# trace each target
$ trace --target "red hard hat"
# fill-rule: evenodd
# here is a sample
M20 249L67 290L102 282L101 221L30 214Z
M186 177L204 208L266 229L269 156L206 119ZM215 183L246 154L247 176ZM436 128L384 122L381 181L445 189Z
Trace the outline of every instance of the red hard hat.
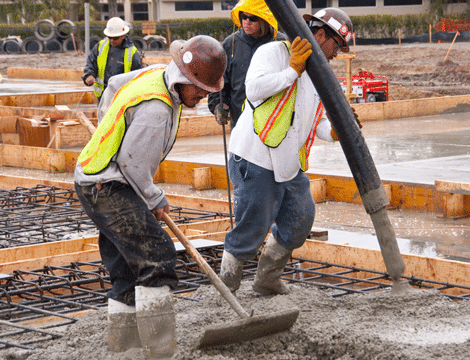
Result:
M227 59L226 54L221 44L215 39L209 36L204 35L200 35L192 38L187 41L179 40L173 41L170 46L170 52L173 59L182 73L195 85L209 92L217 92L221 90L224 84L223 75L225 71L227 63Z
M342 38L345 44L342 48L343 52L349 52L349 46L347 45L350 40L352 36L353 29L353 25L351 20L347 14L343 11L337 8L333 8L329 7L318 11L318 12L313 15L308 15L310 14L303 15L304 20L306 21L309 27L316 26L320 27L326 24L328 26L337 34Z

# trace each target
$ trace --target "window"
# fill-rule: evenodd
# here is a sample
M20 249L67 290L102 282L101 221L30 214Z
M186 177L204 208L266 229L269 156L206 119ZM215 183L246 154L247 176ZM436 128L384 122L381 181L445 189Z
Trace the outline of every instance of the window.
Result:
M384 6L394 6L413 5L422 5L422 0L384 0Z
M124 5L119 3L117 5L117 9L119 13L124 13ZM107 12L105 13L109 12L109 5L107 4L102 4L102 12Z
M297 8L301 9L305 9L306 7L306 1L304 0L294 0L294 4L298 7Z
M211 1L187 1L185 2L175 2L175 11L212 11L213 9L213 2Z
M339 0L339 7L375 7L376 5L376 0Z
M327 2L327 0L312 0L312 8L315 9L322 9L328 7Z
M224 11L230 11L234 8L238 1L222 1L221 4L221 10Z
M132 11L133 15L133 20L136 21L140 21L138 20L144 21L148 20L148 4L146 3L132 3L131 6Z

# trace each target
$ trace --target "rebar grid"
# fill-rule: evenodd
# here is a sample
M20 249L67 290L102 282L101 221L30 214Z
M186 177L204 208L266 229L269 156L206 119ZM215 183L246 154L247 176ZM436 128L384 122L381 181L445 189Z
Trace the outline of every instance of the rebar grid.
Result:
M79 236L87 232L97 232L96 227L83 210L74 190L65 188L43 185L38 185L32 188L18 187L12 190L0 189L0 248L5 248L64 240ZM182 207L171 207L170 211L177 224L212 220L228 217L228 214L191 209Z
M32 188L18 187L12 190L0 189L0 248L4 248L62 240L72 233L95 230L95 226L82 209L78 199L74 196L75 192L71 189L42 185L38 185Z

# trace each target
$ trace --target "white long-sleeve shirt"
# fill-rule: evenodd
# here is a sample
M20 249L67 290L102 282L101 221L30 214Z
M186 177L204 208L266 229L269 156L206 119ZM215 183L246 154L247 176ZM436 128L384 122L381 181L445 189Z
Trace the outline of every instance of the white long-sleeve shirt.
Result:
M284 182L293 179L297 174L300 168L299 151L305 143L312 127L314 119L320 100L319 96L311 80L305 71L299 78L296 71L288 65L290 56L285 45L281 42L272 42L262 46L255 52L248 70L245 83L247 99L256 107L270 97L290 86L298 79L298 85L293 125L289 128L286 136L279 146L275 148L271 148L263 144L259 137L254 131L254 121L252 109L247 103L244 110L231 134L229 147L229 151L261 167L273 171L277 182ZM316 136L323 140L332 142L331 131L331 124L324 111L316 130Z

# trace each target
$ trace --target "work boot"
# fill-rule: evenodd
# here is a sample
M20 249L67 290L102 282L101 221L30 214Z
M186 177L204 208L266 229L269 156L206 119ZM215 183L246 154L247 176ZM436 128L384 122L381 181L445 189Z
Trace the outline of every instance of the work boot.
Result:
M174 308L174 301L169 286L155 287L151 287L135 286L137 326L144 354L148 359L170 359L177 349L176 332L176 320Z
M133 306L129 306L121 302L112 299L108 299L108 350L114 352L123 352L131 348L142 348L137 327L136 312L136 308Z
M233 293L239 289L241 280L244 261L236 258L230 253L224 250L221 265L219 277L229 289Z
M254 291L264 295L275 294L288 294L289 292L287 287L281 279L282 274L285 266L291 257L292 251L287 249L279 244L275 239L273 235L270 235L265 245L259 260L257 269L257 273L253 283L252 288Z

